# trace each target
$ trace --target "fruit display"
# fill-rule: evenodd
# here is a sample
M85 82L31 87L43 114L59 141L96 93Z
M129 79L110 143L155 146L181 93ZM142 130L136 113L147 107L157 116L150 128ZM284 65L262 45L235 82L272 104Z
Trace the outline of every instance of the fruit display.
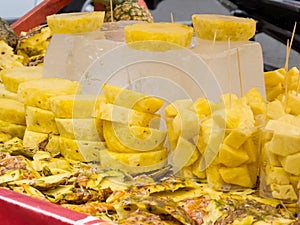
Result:
M33 56L44 55L53 33L50 24L22 41L13 49L4 41L0 41L9 57L0 56L0 77L3 84L0 89L0 187L20 193L117 224L297 224L298 181L300 174L298 149L300 130L297 76L298 70L294 68L287 72L275 71L264 74L267 98L254 87L238 95L230 92L222 93L218 102L201 95L195 99L189 98L177 99L168 103L160 96L104 82L100 88L103 93L91 94L84 93L81 82L57 77L43 77L43 63L29 67L28 59ZM193 28L173 23L142 23L127 26L124 30L125 42L152 40L175 44L188 49L194 32ZM216 41L245 41L252 37L253 24L251 20L236 20L230 17L228 26L224 25L228 19L214 15L204 23L216 22L207 29L211 33L207 37L213 41L216 27L224 27L225 31ZM64 18L54 17L54 27L62 22L64 31L72 19L62 14ZM196 15L195 29L202 22L201 16ZM85 20L78 27L84 26L87 15L77 15ZM272 93L274 87L281 86L278 92ZM290 85L285 85L284 80L290 80ZM230 37L225 33L232 30L238 32L230 32ZM32 43L41 38L42 42ZM264 190L272 195L264 195Z

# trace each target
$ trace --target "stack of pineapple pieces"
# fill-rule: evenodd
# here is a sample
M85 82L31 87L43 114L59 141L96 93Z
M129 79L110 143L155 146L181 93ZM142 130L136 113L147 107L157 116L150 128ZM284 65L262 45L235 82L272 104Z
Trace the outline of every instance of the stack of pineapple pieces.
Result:
M181 176L193 178L203 179L207 178L208 183L215 189L219 190L230 189L234 187L251 188L255 187L259 170L259 127L263 125L264 120L264 116L266 112L265 101L262 95L258 92L255 87L239 98L233 94L224 94L220 96L221 102L216 104L204 98L197 99L194 103L190 100L182 100L176 101L166 107L165 112L168 131L168 136L171 152L170 158L174 168L177 168L177 174Z
M107 103L102 105L95 113L96 117L103 121L103 135L108 149L100 151L100 156L101 166L105 168L109 167L122 170L131 174L139 174L160 169L167 164L168 153L164 145L166 137L166 131L159 129L160 125L160 115L155 113L165 104L162 99L150 96L137 92L108 84L103 84L103 90Z
M264 72L267 97L267 119L266 130L263 142L263 147L265 166L261 178L261 185L260 189L262 196L272 197L278 199L286 201L295 201L297 198L298 189L297 185L300 178L300 168L298 163L300 159L300 110L299 79L299 70L295 67L293 67L287 71L283 68L277 69L273 71Z

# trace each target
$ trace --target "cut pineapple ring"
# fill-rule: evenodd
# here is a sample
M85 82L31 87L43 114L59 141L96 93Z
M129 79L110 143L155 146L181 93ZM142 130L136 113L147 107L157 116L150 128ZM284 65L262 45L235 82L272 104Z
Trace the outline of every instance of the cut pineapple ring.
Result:
M192 17L192 21L197 37L203 39L210 40L214 40L214 36L216 41L228 41L229 38L231 42L232 41L247 41L254 36L256 29L256 23L254 19L248 18L243 18L232 16L225 15L207 14L193 14Z
M93 12L89 12L69 13L58 14L47 16L47 21L48 25L53 33L64 34L69 34L80 33L91 32L101 28L102 24L103 24L105 12L103 11L97 11Z
M141 44L137 47L149 50L164 50L162 43L156 43L159 46L155 46L155 41L159 42L168 43L175 46L180 47L189 47L193 34L193 28L186 25L181 24L177 23L172 23L160 22L158 23L151 23L135 24L128 26L124 28L125 33L125 37L126 43L130 43L141 42L145 42L144 46L140 46ZM153 42L150 44L148 41ZM152 47L148 45L154 45ZM164 49L167 50L169 49Z

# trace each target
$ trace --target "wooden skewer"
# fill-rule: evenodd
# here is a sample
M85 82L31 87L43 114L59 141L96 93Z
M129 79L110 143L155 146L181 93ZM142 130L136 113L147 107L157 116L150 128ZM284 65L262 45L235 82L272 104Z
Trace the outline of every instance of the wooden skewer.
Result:
M230 42L230 38L228 38L228 48L227 61L227 65L228 81L228 85L229 101L229 107L231 107L231 93L232 95L231 91L232 93L231 80L231 67L230 69L231 64L230 49L231 47Z
M110 0L110 8L111 18L111 22L114 22L114 18L113 9L113 4L112 0Z
M242 79L241 66L240 57L239 50L240 49L236 48L237 53L237 57L238 73L239 77L240 89L240 95L242 98L243 94L243 84Z
M173 12L172 13L171 11L170 16L171 23L174 23L174 19Z

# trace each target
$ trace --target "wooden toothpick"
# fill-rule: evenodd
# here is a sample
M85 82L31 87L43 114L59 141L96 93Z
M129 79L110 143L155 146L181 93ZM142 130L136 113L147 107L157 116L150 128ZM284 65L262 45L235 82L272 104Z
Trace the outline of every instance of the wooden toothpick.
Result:
M230 49L231 47L230 42L230 38L228 38L228 49L227 60L227 64L228 80L228 85L229 101L229 107L231 107L231 96L232 88L231 84L232 86L231 81L231 62Z
M174 19L173 12L172 13L171 11L170 16L171 23L174 23Z
M242 78L241 67L240 56L238 46L236 49L237 53L237 57L238 73L239 77L240 89L240 95L242 98L243 94L243 83Z
M113 2L114 1L110 0L110 8L111 18L111 22L114 22L113 7Z

